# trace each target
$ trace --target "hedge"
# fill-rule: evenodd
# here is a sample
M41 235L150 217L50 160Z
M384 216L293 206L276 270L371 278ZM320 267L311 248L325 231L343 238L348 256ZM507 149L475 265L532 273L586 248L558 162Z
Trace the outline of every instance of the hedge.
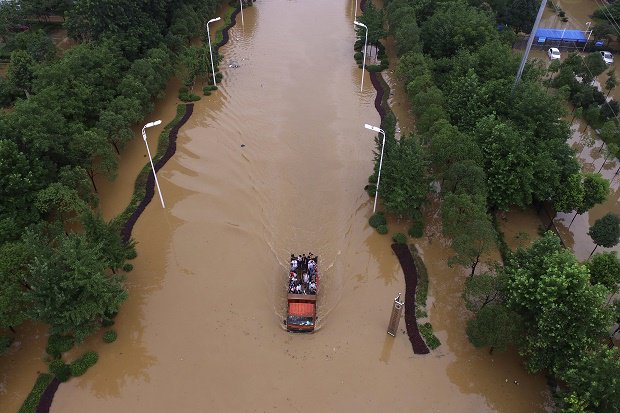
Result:
M25 400L18 412L19 413L35 413L37 409L40 400L43 393L47 387L53 379L53 375L49 374L40 374L37 379L31 391Z

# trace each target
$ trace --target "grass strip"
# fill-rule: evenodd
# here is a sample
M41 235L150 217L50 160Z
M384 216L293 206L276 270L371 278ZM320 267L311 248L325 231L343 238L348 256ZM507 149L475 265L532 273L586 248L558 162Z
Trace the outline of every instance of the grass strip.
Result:
M432 326L430 322L419 325L419 330L429 348L433 350L439 347L441 344L440 340L434 335Z

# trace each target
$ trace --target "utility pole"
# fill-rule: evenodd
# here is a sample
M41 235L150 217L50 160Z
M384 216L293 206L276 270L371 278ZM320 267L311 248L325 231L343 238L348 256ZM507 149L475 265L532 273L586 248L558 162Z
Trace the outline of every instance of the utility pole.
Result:
M527 44L525 51L520 64L512 90L514 90L520 81L531 47L542 16L548 0L542 0L538 13L536 18L529 38Z

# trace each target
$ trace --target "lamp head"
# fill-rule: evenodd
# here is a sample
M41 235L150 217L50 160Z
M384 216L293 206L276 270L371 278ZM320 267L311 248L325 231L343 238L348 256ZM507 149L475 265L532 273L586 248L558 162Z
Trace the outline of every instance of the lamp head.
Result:
M383 131L379 128L378 127L367 124L366 124L363 126L367 129L373 130L373 131L377 132L381 132Z
M158 120L151 122L147 123L144 127L144 129L159 125L163 121L159 120Z
M354 21L354 24L358 26L360 26L366 28L368 27L364 24L360 22L356 21Z
M214 18L210 20L209 20L207 24L221 20L221 17L217 17L215 18Z

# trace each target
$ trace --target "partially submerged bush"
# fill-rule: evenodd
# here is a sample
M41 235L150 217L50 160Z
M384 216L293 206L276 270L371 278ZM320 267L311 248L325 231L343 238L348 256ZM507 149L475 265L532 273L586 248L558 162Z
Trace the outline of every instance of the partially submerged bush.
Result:
M424 226L422 221L417 221L412 224L408 231L409 236L413 237L414 238L419 238L423 236L423 230Z
M4 336L0 336L0 354L4 353L11 345L13 343L13 339L12 337L7 335L2 335Z
M64 361L60 359L53 359L49 364L48 369L49 367L49 372L53 374L59 381L64 382L68 380L71 376L71 369L69 365L64 363Z
M387 234L388 232L388 227L385 225L381 225L377 227L377 232L382 235Z
M407 242L407 237L405 234L399 233L397 233L392 236L393 241L398 244L406 244Z
M117 335L116 331L112 330L107 330L103 335L103 341L107 343L111 343L115 341L117 339Z
M89 368L96 364L98 360L98 352L90 351L85 353L79 358L73 362L70 366L71 375L75 377L83 375Z
M63 336L55 334L49 336L46 348L47 353L54 358L60 358L62 353L69 351L73 346L75 342L73 336Z
M378 228L379 226L384 225L387 223L386 219L383 213L379 212L372 215L369 219L369 225L374 228Z
M377 187L376 189L376 185L372 184L368 184L364 188L370 197L374 197L376 193Z

